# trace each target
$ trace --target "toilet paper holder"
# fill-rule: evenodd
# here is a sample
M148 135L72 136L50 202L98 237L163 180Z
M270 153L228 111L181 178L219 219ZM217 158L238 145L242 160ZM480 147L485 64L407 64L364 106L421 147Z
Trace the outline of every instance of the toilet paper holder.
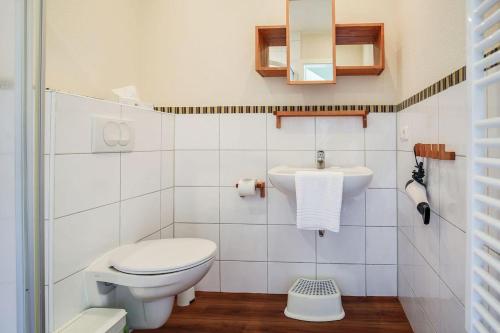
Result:
M265 198L265 181L257 181L255 185L256 190L259 189L260 191L260 196L261 198ZM236 188L238 188L238 184L235 184Z

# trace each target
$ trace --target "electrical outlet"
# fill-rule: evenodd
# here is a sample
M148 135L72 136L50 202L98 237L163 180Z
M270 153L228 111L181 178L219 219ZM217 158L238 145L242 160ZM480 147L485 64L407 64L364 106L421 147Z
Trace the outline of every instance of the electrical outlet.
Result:
M408 126L405 126L400 129L400 139L403 141L408 141L409 139L409 130Z

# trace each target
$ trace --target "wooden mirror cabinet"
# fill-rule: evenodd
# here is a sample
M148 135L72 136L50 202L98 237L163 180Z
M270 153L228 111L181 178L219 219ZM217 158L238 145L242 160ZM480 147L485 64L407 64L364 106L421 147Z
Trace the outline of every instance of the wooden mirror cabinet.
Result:
M358 76L379 75L384 71L385 65L384 38L384 23L367 23L335 24L335 0L312 0L307 4L315 3L319 6L325 6L325 1L331 1L331 6L327 10L332 16L324 15L322 20L315 20L319 15L311 15L311 8L301 10L306 14L292 16L291 7L301 11L300 2L307 3L307 0L285 0L287 5L287 24L276 26L256 26L255 31L255 63L256 71L263 77L286 77L289 84L335 84L337 76ZM320 39L324 41L332 41L322 47L323 52L309 50L317 47L317 43ZM301 38L297 29L303 30L304 35L314 36L306 43L306 38ZM293 53L302 52L300 61L294 61ZM326 56L324 50L332 50L331 57ZM329 23L332 27L330 31L332 35L327 36ZM317 12L325 11L325 8L319 8ZM312 28L308 29L307 24L310 24ZM308 72L311 79L306 78ZM294 81L293 76L298 76ZM309 15L315 19L310 19ZM318 22L322 22L321 26Z

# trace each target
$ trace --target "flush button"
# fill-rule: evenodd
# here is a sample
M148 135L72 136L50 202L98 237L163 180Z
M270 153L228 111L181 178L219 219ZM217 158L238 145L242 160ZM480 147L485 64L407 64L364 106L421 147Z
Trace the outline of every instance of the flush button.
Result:
M113 147L117 145L120 140L120 127L117 123L112 121L108 121L104 126L102 134L103 134L103 139L106 145Z
M131 151L134 146L135 138L133 125L134 121L125 120L118 118L111 118L94 116L92 119L92 152L96 153L109 152L124 152Z

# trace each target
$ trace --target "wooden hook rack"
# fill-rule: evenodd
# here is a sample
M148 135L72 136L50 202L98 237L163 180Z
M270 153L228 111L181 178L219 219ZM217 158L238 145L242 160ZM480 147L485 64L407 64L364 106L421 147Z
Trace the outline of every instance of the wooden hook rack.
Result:
M255 185L256 190L259 189L260 191L260 196L261 198L265 198L265 181L257 181ZM238 188L238 184L236 184L236 188Z
M419 143L414 146L416 156L420 157L424 157L433 159L444 160L455 160L456 156L455 152L447 152L446 149L445 144L423 144Z
M276 117L276 128L281 128L281 118L284 117L340 117L355 116L362 117L363 123L363 128L367 128L367 116L370 111L362 110L352 110L350 111L275 111L274 114Z

